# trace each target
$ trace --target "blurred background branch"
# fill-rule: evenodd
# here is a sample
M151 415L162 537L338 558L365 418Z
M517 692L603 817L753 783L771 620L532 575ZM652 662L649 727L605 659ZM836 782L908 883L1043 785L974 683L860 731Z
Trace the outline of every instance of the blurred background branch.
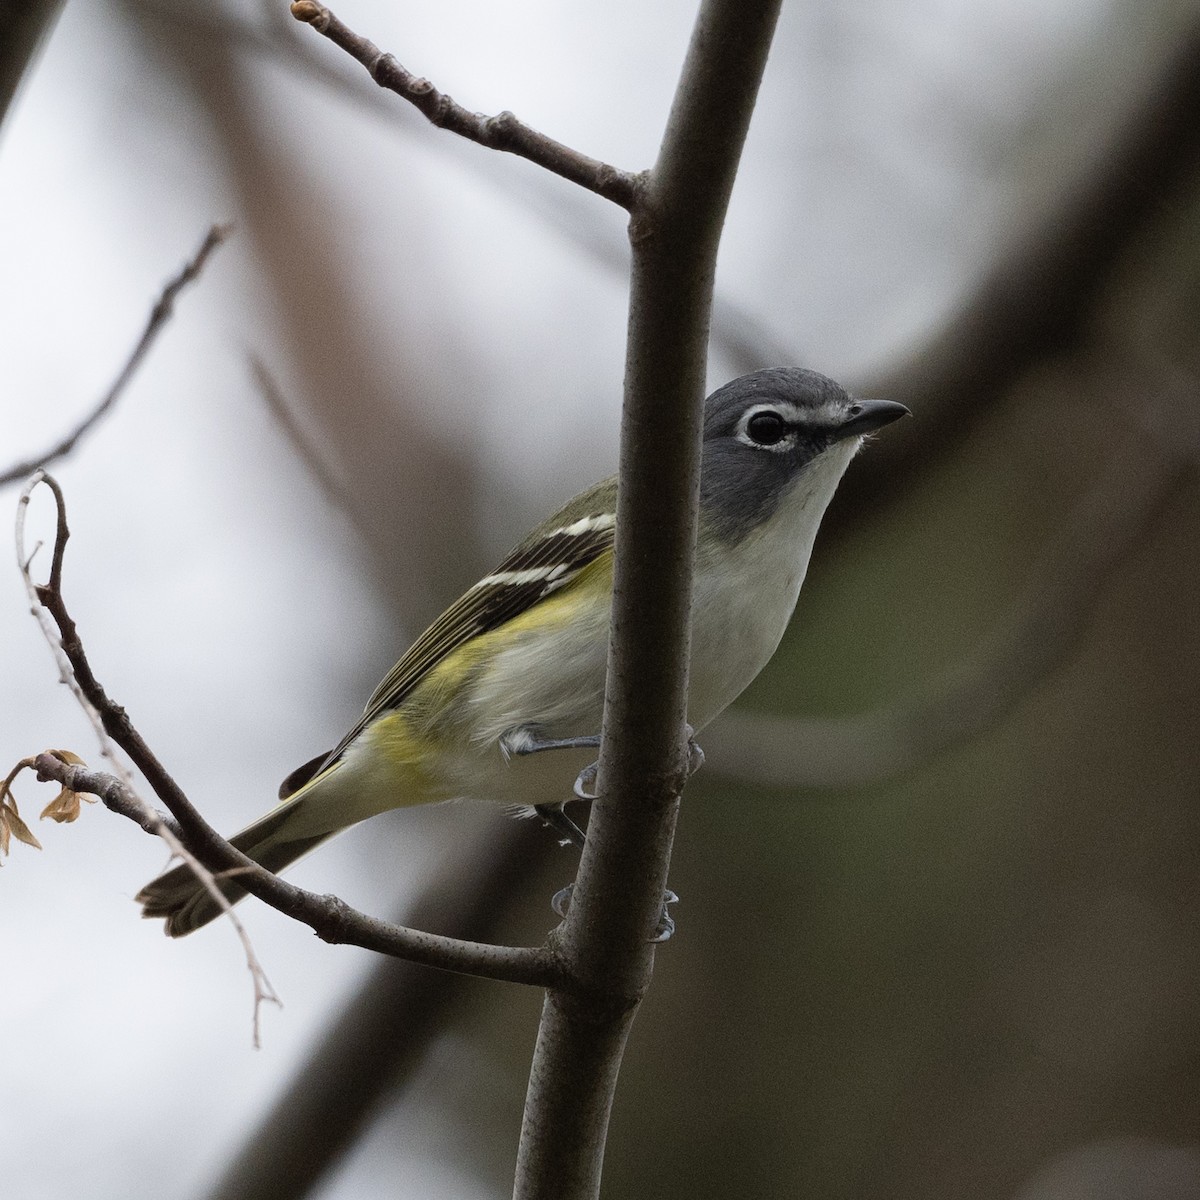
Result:
M62 0L0 0L0 31L4 32L0 40L0 124L4 120L21 80L33 61L42 42L48 35L62 5Z
M882 495L893 491L958 445L987 406L1038 360L1061 353L1077 341L1125 250L1160 215L1164 197L1183 183L1194 168L1200 145L1200 14L1194 15L1154 75L1143 80L1118 126L1109 131L1104 152L1090 157L1077 177L1065 176L1045 210L1030 215L941 330L877 380L863 385L866 394L889 396L918 406L922 431L879 446L871 487ZM838 506L843 518L864 501L851 491L851 505Z
M356 504L354 495L323 458L321 449L307 433L278 381L260 357L251 353L248 363L259 393L274 419L308 472L313 482L330 504L346 517L365 540L370 528L362 523L363 514Z

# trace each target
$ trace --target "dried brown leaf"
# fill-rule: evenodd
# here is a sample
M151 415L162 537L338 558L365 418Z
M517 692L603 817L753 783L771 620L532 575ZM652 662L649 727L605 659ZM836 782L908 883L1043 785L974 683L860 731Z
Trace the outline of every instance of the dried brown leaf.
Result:
M57 758L61 761L70 765L86 765L85 760L70 750L52 749L46 752Z
M51 819L59 823L72 823L79 817L81 810L81 800L90 803L96 803L96 797L88 794L73 791L64 787L55 799L50 802L43 810L40 815L40 819Z
M59 823L72 823L79 817L81 809L81 801L85 800L89 803L95 803L95 797L76 791L64 786L57 795L42 811L40 815L41 819L51 819ZM66 750L53 749L46 752L64 763L72 765L84 765L84 760L73 752Z
M10 838L15 837L18 841L39 849L43 847L19 815L14 802L11 798L4 800L0 807L0 855L8 854L10 846Z
M59 793L42 811L40 815L40 819L51 819L59 823L71 823L77 819L81 811L80 794L64 787Z

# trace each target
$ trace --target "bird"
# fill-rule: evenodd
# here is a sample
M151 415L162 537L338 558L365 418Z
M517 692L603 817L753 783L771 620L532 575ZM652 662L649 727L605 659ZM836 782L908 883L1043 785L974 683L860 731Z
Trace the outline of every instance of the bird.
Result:
M276 806L230 839L233 845L270 871L279 872L331 836L386 810L455 799L476 799L539 813L575 841L583 836L562 812L566 779L586 764L601 727L613 569L617 480L611 476L579 494L537 527L426 629L379 684L360 717L334 749L300 766L283 781ZM687 720L697 734L744 690L772 657L793 614L821 520L850 461L868 435L910 413L897 401L855 398L833 380L805 367L775 367L740 376L716 390L705 400ZM146 918L164 918L168 936L185 936L220 915L222 908L187 864L181 864L154 879L136 895ZM245 894L235 877L225 876L217 884L232 903Z

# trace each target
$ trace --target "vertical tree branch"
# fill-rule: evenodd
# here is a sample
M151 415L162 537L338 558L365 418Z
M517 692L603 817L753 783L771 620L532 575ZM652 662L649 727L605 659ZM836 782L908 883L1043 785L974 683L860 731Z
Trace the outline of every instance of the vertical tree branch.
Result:
M705 0L701 7L657 162L638 190L630 226L633 264L621 448L616 570L599 790L561 947L576 987L547 993L532 1067L513 1194L523 1200L589 1200L597 1195L612 1098L626 1038L653 969L652 937L661 909L679 800L687 769L685 729L688 651L706 354L717 249L734 178L780 7L780 0Z

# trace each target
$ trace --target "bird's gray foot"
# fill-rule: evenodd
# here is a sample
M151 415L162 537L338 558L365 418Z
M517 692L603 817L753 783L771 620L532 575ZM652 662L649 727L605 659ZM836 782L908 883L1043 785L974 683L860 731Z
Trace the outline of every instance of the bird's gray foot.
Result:
M688 764L687 771L689 778L699 770L705 761L705 753L695 739L695 732L690 725L685 725L685 732L687 739Z
M567 915L574 886L571 882L554 894L551 900L551 906L556 915L565 920Z
M678 903L678 895L668 888L664 894L662 907L654 935L648 941L654 944L666 942L675 932L675 923L668 910L670 904ZM551 902L552 909L560 918L565 919L570 905L574 884L568 884L553 895Z
M595 787L598 770L598 761L594 761L582 769L576 778L573 788L574 795L578 800L590 801L596 799Z

